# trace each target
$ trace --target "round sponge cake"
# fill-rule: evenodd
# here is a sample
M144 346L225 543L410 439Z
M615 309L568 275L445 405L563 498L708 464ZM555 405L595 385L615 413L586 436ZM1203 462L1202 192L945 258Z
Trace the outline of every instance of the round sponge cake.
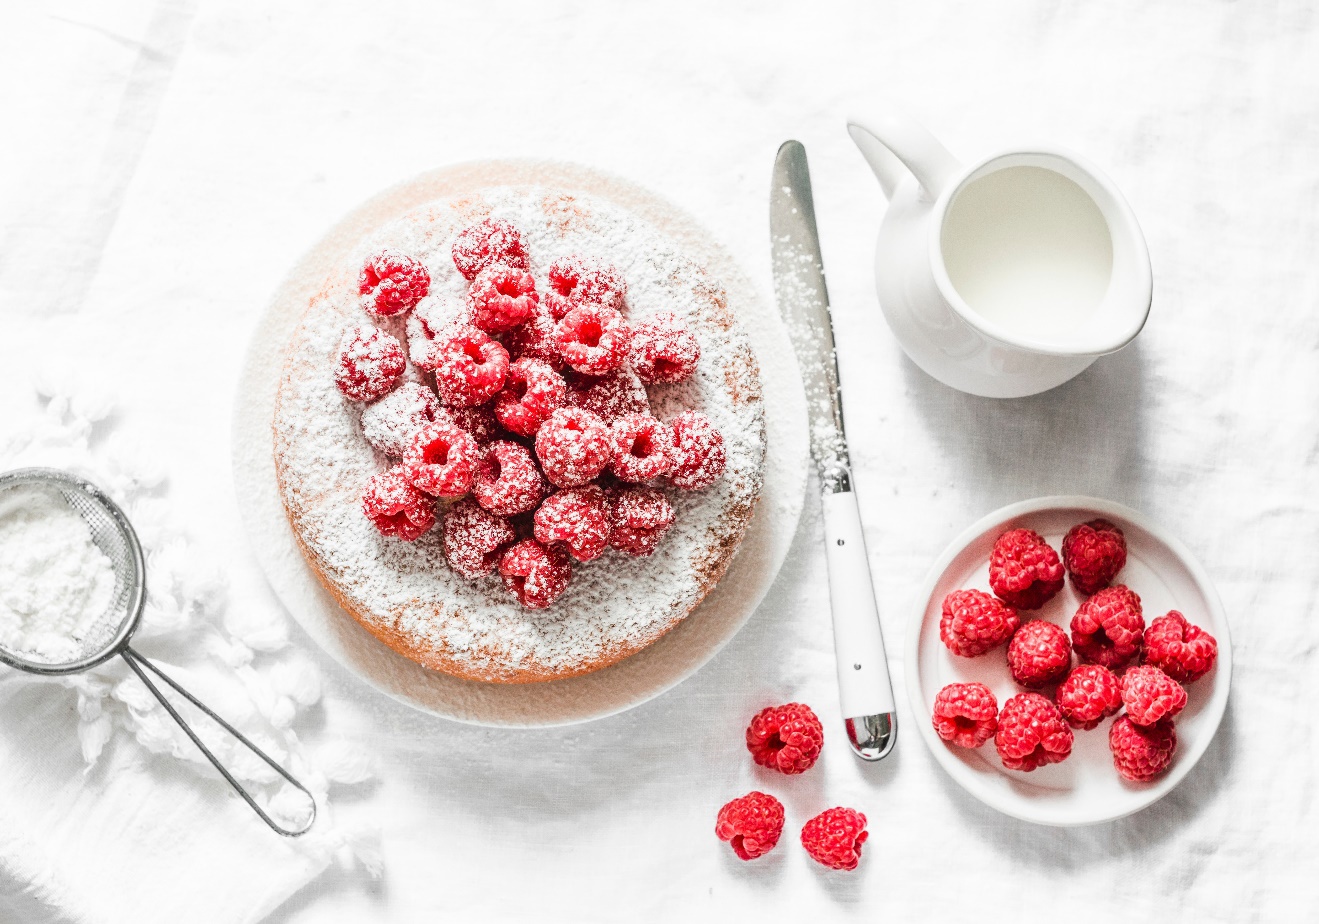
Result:
M385 644L427 667L471 680L517 683L557 679L598 670L645 648L690 614L722 576L737 548L760 496L765 446L763 407L757 362L721 286L675 242L638 216L599 198L534 186L496 187L424 205L370 234L310 301L287 349L273 423L276 468L281 496L298 543L322 582L348 613ZM665 490L677 517L653 555L635 559L612 551L589 563L575 563L571 585L551 607L527 610L509 596L497 574L471 582L448 568L438 527L412 543L381 536L361 511L361 492L368 478L392 463L367 443L360 426L361 406L342 397L334 382L334 361L343 331L357 324L375 323L406 342L405 321L369 319L359 304L358 271L367 255L389 246L425 262L431 276L431 292L413 311L436 318L466 298L467 283L452 263L452 242L461 229L490 216L518 226L537 285L544 287L549 263L576 253L611 262L628 282L628 318L635 322L666 310L681 315L700 342L702 354L696 373L684 382L649 386L651 410L664 421L689 408L704 412L724 436L728 464L721 478L704 491ZM409 367L407 378L426 382L425 373Z

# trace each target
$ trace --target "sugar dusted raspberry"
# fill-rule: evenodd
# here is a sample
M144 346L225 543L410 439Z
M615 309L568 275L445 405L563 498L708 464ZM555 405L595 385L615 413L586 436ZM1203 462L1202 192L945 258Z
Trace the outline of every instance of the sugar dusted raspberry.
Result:
M484 269L494 263L501 263L517 269L528 269L527 257L517 228L509 222L499 219L488 219L466 228L458 234L452 248L453 260L460 273L470 282Z
M575 308L589 305L606 307L621 312L625 309L626 282L615 268L596 259L573 255L553 261L548 270L549 288L546 294L546 303L551 315L557 322Z
M1115 768L1121 777L1131 782L1147 782L1162 774L1171 764L1177 745L1177 738L1173 723L1169 718L1143 728L1133 723L1128 716L1120 716L1111 726L1109 736L1109 743L1113 756Z
M529 538L517 543L505 552L498 566L506 587L525 608L540 609L550 606L567 588L572 574L571 560L567 554L555 548L549 547Z
M729 802L719 810L715 828L716 836L722 841L728 842L736 855L743 860L751 860L759 857L770 851L777 843L782 833L785 817L783 805L776 797L758 791L753 791Z
M549 487L527 449L520 444L496 439L486 446L477 467L472 490L477 501L488 510L503 516L511 516L535 509L548 492Z
M1061 713L1072 728L1086 730L1094 729L1105 717L1116 714L1122 705L1119 679L1107 668L1093 664L1083 664L1076 667L1057 688L1055 699Z
M695 371L700 355L700 345L695 336L681 319L673 312L664 312L634 326L630 346L629 358L633 368L644 384L682 382Z
M1053 624L1042 620L1032 620L1022 625L1014 634L1008 647L1007 659L1011 674L1016 682L1027 688L1036 689L1060 681L1066 676L1071 665L1071 644L1065 631Z
M454 571L468 579L475 579L493 572L498 566L504 550L517 541L517 533L505 518L493 514L484 509L473 498L467 498L453 505L443 517L443 546L447 561Z
M1217 652L1216 639L1206 631L1188 622L1180 612L1174 610L1153 620L1144 633L1144 662L1159 668L1171 678L1183 684L1190 684L1205 675L1215 664Z
M748 725L745 735L747 748L757 764L789 775L799 774L811 768L817 760L823 745L823 729L820 720L809 706L799 703L788 703L784 705L767 707L756 714Z
M992 691L982 683L949 683L935 697L932 720L935 731L942 739L964 748L977 748L993 737L997 728L998 705Z
M357 326L346 331L340 343L335 370L336 385L342 394L354 401L375 401L390 392L406 368L406 361L401 344L395 337L372 326Z
M500 427L492 408L488 405L462 407L453 406L442 409L455 425L468 432L479 445L484 445L500 434Z
M1121 696L1128 716L1133 723L1142 726L1149 726L1165 718L1173 718L1183 710L1187 702L1187 693L1180 684L1158 668L1150 665L1142 665L1129 668L1120 679Z
M525 358L510 363L503 389L495 399L494 412L499 422L511 432L524 437L533 437L549 416L565 402L567 389L564 380L550 365L540 360Z
M1070 755L1073 743L1073 733L1055 704L1038 693L1022 693L1012 697L1004 704L995 736L995 746L1005 767L1012 770L1032 771L1047 764L1061 762Z
M1007 642L1017 630L1020 624L1019 618L1014 610L991 595L979 590L958 590L948 594L943 600L940 624L940 638L952 654L964 657L978 657Z
M414 541L430 529L435 521L435 504L432 499L414 488L405 477L401 465L387 471L375 474L368 480L362 498L362 508L365 515L371 520L382 535L399 538L405 541Z
M365 262L359 276L359 290L363 309L379 317L389 317L405 312L428 294L430 283L430 276L424 264L397 250L385 249L369 257Z
M421 302L407 318L406 328L409 356L414 365L426 371L433 371L440 362L440 348L455 336L460 336L472 323L472 313L463 300L438 294Z
M1011 606L1020 610L1033 610L1041 607L1061 590L1064 582L1064 570L1057 554L1039 534L1029 529L1020 528L1007 531L998 538L992 548L989 567L989 582L993 592Z
M592 481L608 464L613 453L609 430L597 415L580 408L560 408L553 413L537 432L535 440L536 454L549 481L559 487L575 487Z
M565 363L577 371L588 375L601 376L618 369L626 362L631 330L618 311L612 308L592 305L587 305L573 309L557 323L555 338L557 348Z
M699 490L710 486L722 475L726 465L726 453L723 436L704 413L689 410L681 413L671 423L674 443L673 466L667 481L675 487L685 490Z
M1082 594L1092 594L1108 586L1125 565L1127 556L1127 547L1122 529L1102 518L1073 526L1062 541L1062 560L1074 586Z
M837 807L828 809L807 821L801 832L801 840L804 848L812 858L826 867L837 870L854 870L859 863L862 847L868 837L866 815L849 808Z
M658 490L644 487L627 487L607 491L610 507L610 543L613 548L634 557L641 557L651 555L674 521L674 512L667 498Z
M669 427L647 414L631 414L616 420L610 428L614 450L610 470L621 480L627 482L643 482L655 479L669 472L673 464L674 445L672 431Z
M508 354L502 345L477 328L471 327L445 343L440 349L435 373L437 390L443 404L451 406L471 406L483 404L501 390L504 384L509 364Z
M405 382L383 398L368 406L362 413L361 424L366 441L375 449L392 458L400 458L411 443L413 438L422 427L444 417L444 413L434 392L426 386L413 382Z
M403 458L403 467L408 481L417 489L433 496L448 498L461 497L471 489L480 459L479 447L468 433L448 422L437 422L426 425L416 433Z
M578 561L590 561L600 556L608 546L611 528L608 500L603 490L594 484L581 487L565 489L555 493L545 500L536 511L534 517L534 537L547 546L561 542Z
M595 413L607 424L612 424L622 416L635 413L650 414L650 407L645 387L630 369L624 368L605 376L597 377L572 374L566 401L569 406L582 407Z
M1083 603L1071 621L1073 647L1080 659L1116 670L1125 666L1140 654L1144 630L1144 623L1139 596L1124 585L1114 585L1098 592Z
M505 338L505 343L512 357L516 359L538 359L544 361L557 370L563 368L563 360L558 348L556 336L557 325L547 311L540 307L523 323L509 331Z
M469 301L475 326L489 333L504 332L524 323L535 315L539 298L532 275L524 269L517 269L497 263L486 267L473 279L469 292Z

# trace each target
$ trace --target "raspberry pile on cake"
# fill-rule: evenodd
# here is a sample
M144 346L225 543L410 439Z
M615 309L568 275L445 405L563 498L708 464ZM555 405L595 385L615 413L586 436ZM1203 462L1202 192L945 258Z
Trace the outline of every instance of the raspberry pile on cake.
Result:
M370 255L360 272L359 287L363 311L374 319L406 316L406 346L384 328L360 323L345 331L335 361L335 381L346 400L365 403L360 422L365 439L394 464L362 485L362 510L382 535L412 542L439 524L446 560L456 573L473 580L498 571L509 593L526 608L549 607L570 584L574 562L591 561L611 549L628 557L652 554L676 517L665 490L700 491L721 478L726 462L723 436L702 412L686 409L665 422L652 414L646 386L684 381L698 369L700 344L677 312L660 312L637 324L628 318L627 283L617 269L589 255L572 255L552 262L543 288L530 272L520 230L507 221L488 219L459 231L452 245L453 262L470 286L465 301L429 296L430 276L423 262L391 248ZM425 376L421 383L408 379L408 361Z

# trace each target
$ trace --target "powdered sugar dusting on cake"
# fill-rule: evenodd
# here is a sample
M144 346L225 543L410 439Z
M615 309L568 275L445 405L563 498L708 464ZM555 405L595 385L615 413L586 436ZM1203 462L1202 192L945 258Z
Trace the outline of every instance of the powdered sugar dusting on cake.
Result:
M290 347L275 420L275 443L282 495L301 540L328 581L361 619L392 636L406 638L417 653L434 653L426 663L491 680L524 680L563 676L616 660L653 642L701 600L721 574L759 495L764 453L764 421L756 362L718 283L684 255L680 246L634 215L598 199L530 187L488 189L482 196L433 203L413 212L363 241L352 262L311 306ZM651 386L650 403L657 416L668 421L687 408L703 411L726 437L726 473L705 492L665 491L675 510L674 524L652 557L633 559L611 550L593 562L575 564L572 584L551 607L531 612L511 598L496 575L473 582L454 573L445 562L439 528L411 544L381 536L360 511L361 485L388 462L363 439L356 410L334 388L332 356L344 329L364 321L354 287L357 266L370 253L388 245L423 261L431 276L430 292L414 310L419 317L444 316L446 307L464 303L468 285L450 256L458 231L487 216L505 220L520 229L530 269L543 293L552 261L575 254L599 256L616 267L627 283L629 318L637 322L670 310L683 319L700 341L701 361L693 377L680 383Z

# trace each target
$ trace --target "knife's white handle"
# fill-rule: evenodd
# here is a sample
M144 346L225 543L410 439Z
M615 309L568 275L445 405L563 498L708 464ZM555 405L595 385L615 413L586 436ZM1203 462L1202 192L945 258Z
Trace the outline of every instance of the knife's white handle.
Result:
M830 596L841 706L844 717L871 716L895 711L894 698L855 494L850 491L825 492L822 499Z

